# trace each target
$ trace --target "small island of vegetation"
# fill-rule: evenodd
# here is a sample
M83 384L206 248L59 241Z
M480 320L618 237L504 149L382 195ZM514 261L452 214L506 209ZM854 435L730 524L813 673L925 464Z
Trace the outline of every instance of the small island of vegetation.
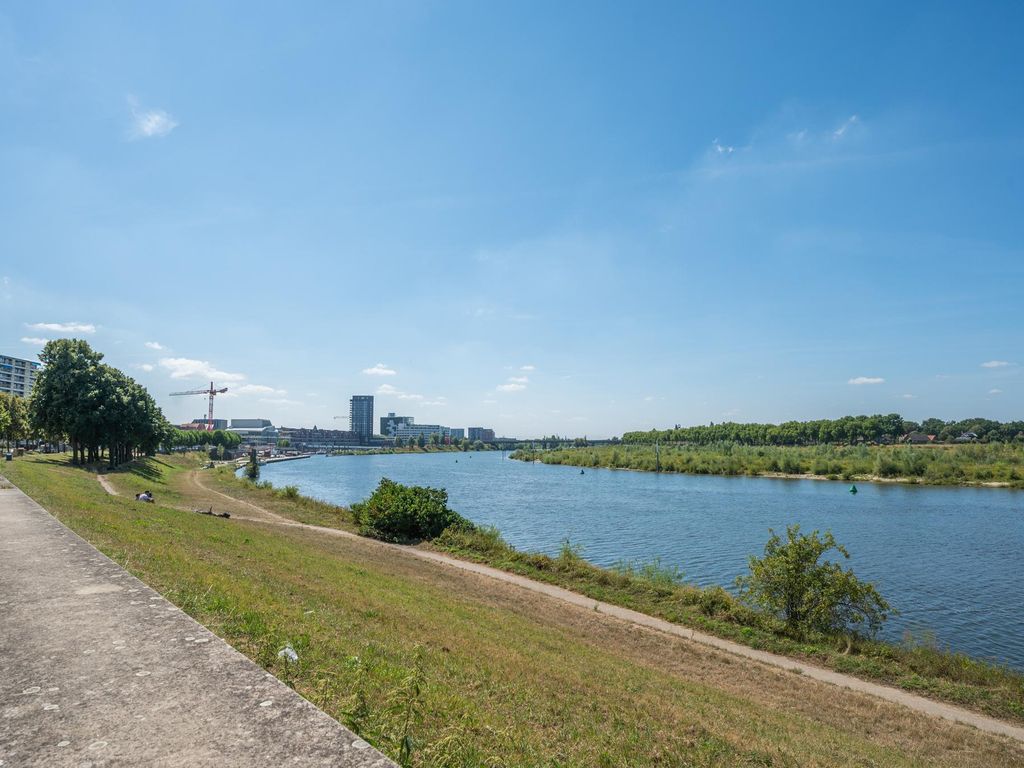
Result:
M941 485L976 485L1024 488L1024 422L1003 423L977 418L952 423L930 418L921 424L904 420L899 414L893 414L778 424L744 424L730 423L645 432L630 432L611 444L562 446L549 449L522 448L511 455L515 459L573 466L735 476L801 477L848 481L886 481Z

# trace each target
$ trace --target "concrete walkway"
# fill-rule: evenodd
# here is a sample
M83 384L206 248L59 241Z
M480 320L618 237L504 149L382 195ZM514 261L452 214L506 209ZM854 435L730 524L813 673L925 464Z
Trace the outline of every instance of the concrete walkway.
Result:
M0 767L20 766L334 766L376 768L395 765L341 725L239 653L83 540L16 488L0 490Z
M412 556L508 583L584 609L596 612L643 627L679 637L843 688L868 694L934 717L971 726L983 731L1024 742L1024 727L960 707L931 699L894 687L872 682L795 659L750 647L626 608L593 599L572 591L488 566L459 559L434 551L380 542L337 529L299 523L282 517L254 504L228 495L204 485L197 471L191 479L203 490L247 507L255 513L248 520L312 530L325 535L343 537L360 541L369 546L385 547ZM247 519L242 515L235 515L240 519Z

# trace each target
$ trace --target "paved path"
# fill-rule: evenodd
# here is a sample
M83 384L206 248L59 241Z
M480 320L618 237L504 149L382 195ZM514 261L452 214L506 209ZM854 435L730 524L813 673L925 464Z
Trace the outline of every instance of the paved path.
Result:
M0 490L0 766L190 766L331 766L379 768L393 763L85 542L17 489Z
M432 551L379 542L336 529L299 523L282 517L252 503L238 499L203 485L200 474L195 472L192 481L206 491L253 509L252 520L308 529L324 534L355 539L373 545L391 548L419 558L489 577L581 607L641 626L680 637L776 667L795 672L814 679L874 696L935 717L972 726L983 731L1008 737L1024 742L1024 727L1019 726L959 707L930 699L896 688L867 681L791 658L759 650L622 607L599 601L568 590L484 565L458 559Z

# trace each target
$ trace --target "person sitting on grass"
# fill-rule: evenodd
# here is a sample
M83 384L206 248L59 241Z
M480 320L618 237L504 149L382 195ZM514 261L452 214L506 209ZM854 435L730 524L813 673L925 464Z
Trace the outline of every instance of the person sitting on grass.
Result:
M146 490L141 493L136 495L136 500L150 503L154 503L154 498L152 493L150 490Z

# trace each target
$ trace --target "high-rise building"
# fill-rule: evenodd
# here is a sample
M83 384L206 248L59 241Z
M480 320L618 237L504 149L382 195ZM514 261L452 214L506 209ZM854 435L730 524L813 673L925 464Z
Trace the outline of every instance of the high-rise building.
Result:
M468 427L468 437L472 442L481 441L485 443L495 442L495 434L493 429L478 427Z
M396 429L403 426L411 426L414 422L414 417L408 416L396 416L394 412L389 412L387 416L380 417L380 430L379 434L386 437L394 437Z
M42 365L38 362L0 355L0 392L8 393L23 397L29 396Z
M465 428L450 428L450 436L452 440L461 440L465 438Z
M364 445L368 444L373 435L373 405L374 397L370 395L353 395L350 400L350 430L359 436Z

